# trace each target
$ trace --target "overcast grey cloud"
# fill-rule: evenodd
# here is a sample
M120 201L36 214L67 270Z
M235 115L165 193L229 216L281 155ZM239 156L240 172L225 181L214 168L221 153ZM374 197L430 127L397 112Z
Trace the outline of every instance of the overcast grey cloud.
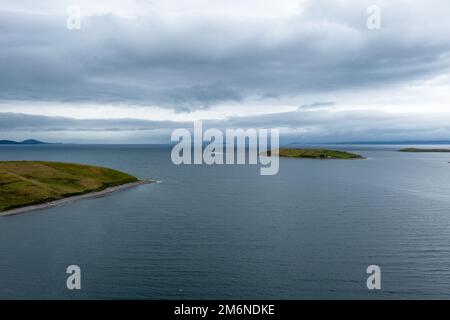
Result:
M270 128L274 122L282 129L283 143L298 142L327 142L364 141L415 140L418 136L423 140L447 140L450 135L450 123L444 118L432 116L393 116L382 111L362 112L334 112L330 113L302 111L298 111L267 115L231 118L226 120L211 120L203 122L204 128L218 128L222 130L229 128ZM114 137L122 136L122 142L145 143L169 143L172 130L182 127L192 130L193 122L154 121L130 119L101 119L79 120L68 118L39 116L9 113L0 113L0 134L7 138L20 137L20 139L26 139L34 135L50 138L58 136L60 142L79 142L81 137L91 142L109 142L104 136L96 137L99 132L115 133Z
M262 121L271 126L284 126L286 113L280 111L284 105L301 106L289 120L289 128L321 127L324 132L314 131L320 136L331 134L331 127L317 124L318 119L337 118L329 109L364 104L379 98L385 88L404 88L442 78L441 89L449 88L447 76L450 66L450 5L444 0L416 1L289 1L293 5L276 16L267 15L275 10L252 8L253 2L233 2L228 6L219 1L202 3L202 7L194 2L171 2L170 10L160 1L129 1L140 10L135 16L115 1L76 2L44 0L38 4L26 0L17 2L0 1L0 110L14 111L11 106L19 102L31 111L36 102L56 104L63 110L67 104L113 105L155 107L185 113L213 109L218 106L229 105L228 118L235 112L243 111L250 105L271 105L264 112L271 115L250 116L233 122L248 125ZM10 122L2 121L3 130L13 123L32 125L34 121L65 129L73 125L82 130L95 129L95 119L75 120L76 114L59 112L64 118L45 117L27 119L25 115L8 115ZM81 30L71 31L66 28L66 5L78 3L84 12ZM366 28L367 6L378 4L382 11L382 30L373 31ZM102 121L102 128L141 129L141 121L115 120ZM354 119L351 111L340 111L338 119L358 122L360 115ZM371 112L372 107L364 114L376 124L378 113ZM411 119L412 115L384 115L390 119ZM394 97L404 105L409 93ZM388 103L384 100L382 108L396 108L396 102ZM435 86L429 84L424 90L423 99ZM153 125L165 126L171 122L156 120ZM431 108L424 98L422 106ZM314 116L301 110L318 112ZM430 121L429 129L437 128ZM229 120L217 119L222 124Z
M441 72L450 66L450 37L446 31L450 28L445 12L441 12L442 21L434 20L435 25L430 31L417 29L423 18L410 15L410 5L385 8L384 26L389 31L376 33L365 27L367 5L363 0L346 6L342 2L326 1L314 1L305 6L305 11L280 22L252 20L248 21L211 18L207 16L198 16L195 20L166 22L158 13L130 21L113 15L88 16L83 21L83 28L77 32L65 29L66 14L52 14L46 15L26 12L2 11L0 17L1 39L1 99L35 99L65 101L87 101L103 102L124 101L128 103L155 104L172 108L203 108L220 101L241 100L247 95L263 96L267 94L294 95L307 91L319 92L344 88L377 85L398 81L405 81ZM430 10L438 10L433 6L430 2ZM441 37L435 33L438 28Z

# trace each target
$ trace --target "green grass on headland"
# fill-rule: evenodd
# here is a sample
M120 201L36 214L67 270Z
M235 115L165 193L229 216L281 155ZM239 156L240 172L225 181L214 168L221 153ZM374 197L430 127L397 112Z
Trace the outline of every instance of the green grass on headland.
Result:
M363 157L357 154L352 153L344 151L331 150L325 149L309 149L287 148L280 148L279 150L274 152L278 153L280 157L304 158L321 159L362 159Z
M428 149L410 148L407 148L399 150L401 152L441 152L445 153L446 152L450 152L450 149Z
M67 163L32 161L9 161L7 162L0 162L0 211L58 200L68 197L93 192L101 191L107 188L139 181L136 177L111 169L93 166Z

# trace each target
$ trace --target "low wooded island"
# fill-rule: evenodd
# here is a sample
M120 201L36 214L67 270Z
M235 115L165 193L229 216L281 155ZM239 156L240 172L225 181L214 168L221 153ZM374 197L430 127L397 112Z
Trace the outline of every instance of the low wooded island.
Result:
M344 151L333 150L323 149L310 149L288 148L281 148L277 150L272 151L277 154L281 157L301 158L322 159L361 159L365 158L360 155ZM270 151L265 154L269 156L271 155Z
M94 166L68 163L37 161L7 161L0 163L0 215L19 213L49 207L84 198L97 197L125 188L141 184L153 182L140 180L134 176L112 169Z
M450 152L450 149L429 149L411 148L407 148L399 150L399 152L438 152L445 153Z

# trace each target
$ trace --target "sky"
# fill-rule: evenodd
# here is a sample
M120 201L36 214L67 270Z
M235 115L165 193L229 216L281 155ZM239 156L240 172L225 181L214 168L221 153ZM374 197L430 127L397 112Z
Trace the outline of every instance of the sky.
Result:
M111 143L169 143L172 129L193 127L193 121L202 120L207 128L280 128L283 140L299 142L378 141L407 140L450 140L450 3L446 0L369 0L178 0L69 0L0 0L0 139L20 140L32 138L53 142ZM78 9L80 13L80 28L68 28Z

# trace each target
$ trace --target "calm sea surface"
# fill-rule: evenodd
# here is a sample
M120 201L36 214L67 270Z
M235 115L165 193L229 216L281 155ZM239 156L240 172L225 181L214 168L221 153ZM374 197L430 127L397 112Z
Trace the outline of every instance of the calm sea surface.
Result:
M47 146L0 146L0 160L45 160L75 162L110 167L144 178L159 179L162 183L142 186L99 199L84 200L65 206L9 217L0 217L0 298L144 298L155 299L250 298L254 299L357 298L450 298L450 154L399 153L396 146L356 146L350 147L369 159L349 161L333 160L280 159L280 170L277 176L259 176L259 166L174 166L170 160L170 147L117 145L112 146L51 145ZM382 291L369 291L366 286L366 267L372 264L380 265L382 274ZM82 271L82 291L66 290L66 266L79 265Z

